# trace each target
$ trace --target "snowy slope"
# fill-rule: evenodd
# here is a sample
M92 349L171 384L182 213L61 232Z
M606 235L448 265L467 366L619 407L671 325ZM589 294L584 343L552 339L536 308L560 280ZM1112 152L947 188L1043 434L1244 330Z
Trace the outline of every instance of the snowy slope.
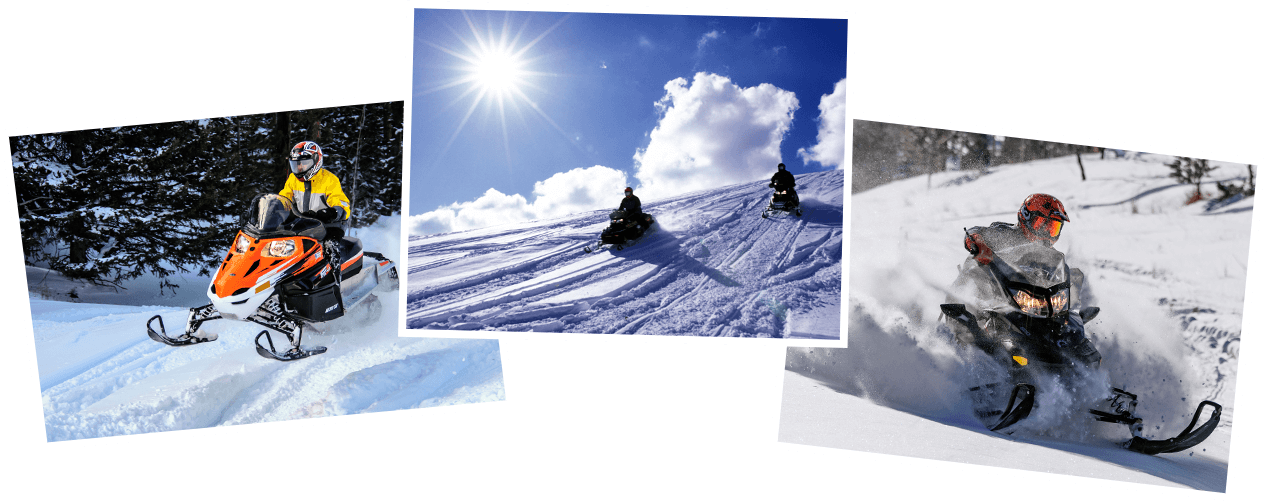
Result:
M47 437L51 441L437 406L505 399L499 345L496 340L397 337L399 292L376 291L383 308L379 319L369 318L361 308L321 327L323 332L305 331L305 344L329 346L327 353L287 364L258 356L254 348L253 336L263 328L248 323L219 320L208 322L204 328L220 335L217 341L186 347L169 347L147 338L145 324L150 317L161 314L168 329L183 327L188 310L182 307L125 305L148 302L157 289L144 287L144 279L119 292L77 285L81 299L116 301L114 305L48 300L44 297L66 298L65 286L73 284L52 274L41 274L42 280L31 284L31 307ZM361 235L368 246L391 245L391 228ZM202 278L202 291L210 279ZM197 304L207 303L205 294Z
M1253 198L1215 207L1202 203L1184 205L1193 188L1172 183L1159 155L1127 159L1084 159L1088 181L1082 182L1074 157L999 167L985 177L952 172L894 182L853 196L848 350L789 348L786 368L829 384L832 389L927 420L980 432L961 391L980 376L969 373L952 341L937 332L939 307L967 254L962 250L963 228L997 221L1014 222L1017 205L1031 192L1056 194L1064 203L1071 217L1056 248L1066 253L1069 265L1083 269L1101 314L1086 327L1104 358L1105 374L1080 384L1080 397L1102 396L1110 383L1141 395L1139 414L1146 420L1150 437L1170 437L1182 431L1200 399L1213 399L1225 407L1218 433L1199 447L1176 455L1202 459L1197 468L1186 464L1152 475L1197 488L1222 490L1225 484L1244 293ZM1076 452L1143 471L1147 469L1116 458L1122 453L1112 443L1125 437L1120 429L1089 427L1077 398L1064 392L1039 392L1037 411L1016 430L1014 439L1038 445L1047 440L1092 445ZM918 455L994 465L995 445L987 443L965 449L930 449ZM1218 180L1245 174L1243 166L1221 163ZM916 427L922 441L934 443L942 436L934 428ZM786 397L784 414L813 405ZM830 438L808 435L799 443L826 444ZM900 419L891 433L903 433ZM850 447L847 441L836 441L832 446ZM1025 455L1045 455L1040 449Z
M805 215L759 217L771 193L765 182L745 183L644 204L643 210L656 218L658 230L633 247L586 254L581 249L594 244L608 221L606 210L525 223L409 239L407 323L410 328L759 337L839 338L841 276L843 171L804 174L796 180Z

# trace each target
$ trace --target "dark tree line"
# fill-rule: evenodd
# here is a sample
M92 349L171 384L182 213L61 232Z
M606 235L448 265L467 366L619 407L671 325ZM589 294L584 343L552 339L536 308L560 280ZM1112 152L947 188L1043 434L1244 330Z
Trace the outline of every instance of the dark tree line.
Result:
M949 163L956 163L960 169L986 170L990 166L1063 156L1099 150L1091 147L1010 137L1000 138L991 135L859 120L854 120L853 194L890 182L914 176L945 171Z
M292 146L303 139L319 143L325 155L324 167L338 176L353 205L352 226L370 225L380 216L399 212L402 184L403 102L392 102L78 131L10 137L20 223L26 263L54 269L68 276L110 284L147 274L165 277L178 271L194 270L206 276L223 254L251 200L258 193L279 191L289 173L287 155Z

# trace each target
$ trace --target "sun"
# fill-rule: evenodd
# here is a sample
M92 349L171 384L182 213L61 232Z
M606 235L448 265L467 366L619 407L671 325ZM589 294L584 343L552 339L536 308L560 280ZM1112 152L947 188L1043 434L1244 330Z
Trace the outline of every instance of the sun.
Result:
M451 106L469 103L448 141L435 158L438 163L461 133L476 111L481 108L492 111L492 116L499 119L503 146L509 164L510 160L510 132L506 117L508 108L513 114L526 108L532 111L566 138L567 135L529 95L529 90L545 91L536 81L554 74L533 67L541 65L539 59L528 55L532 48L562 24L569 16L564 16L530 40L527 40L528 19L512 34L510 13L506 13L499 30L494 27L490 18L486 28L480 29L469 13L461 12L466 30L450 25L450 31L456 37L445 42L423 39L417 40L461 62L446 69L447 76L440 82L421 91L417 96L456 88L460 93L438 112L443 112Z
M512 94L516 92L525 74L523 61L515 55L503 50L493 50L479 54L471 70L474 82L484 90L501 94Z

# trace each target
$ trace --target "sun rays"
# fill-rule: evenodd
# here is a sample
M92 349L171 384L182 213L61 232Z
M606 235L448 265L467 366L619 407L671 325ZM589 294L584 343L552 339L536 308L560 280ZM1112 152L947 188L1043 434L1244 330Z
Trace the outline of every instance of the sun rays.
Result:
M524 19L512 36L510 13L506 14L497 30L490 15L484 29L479 28L469 13L462 12L467 31L449 25L449 30L460 45L458 49L432 40L439 34L416 34L419 41L459 60L457 64L444 67L440 81L415 93L417 97L448 89L458 88L463 91L431 115L438 115L455 106L465 105L466 110L443 148L436 155L433 162L438 163L461 134L477 110L486 105L499 121L506 162L510 164L509 126L507 120L507 107L522 117L524 107L531 110L566 138L566 134L524 90L545 91L534 81L553 74L532 68L540 60L528 54L531 49L566 20L565 16L527 42L520 44L528 27L528 20ZM439 61L428 61L427 65L436 65Z

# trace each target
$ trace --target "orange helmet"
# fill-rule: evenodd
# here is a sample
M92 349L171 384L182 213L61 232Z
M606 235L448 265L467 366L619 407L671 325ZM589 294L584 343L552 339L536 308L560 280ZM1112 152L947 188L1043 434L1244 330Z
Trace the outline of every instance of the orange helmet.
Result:
M1040 240L1052 246L1058 239L1064 223L1070 221L1063 205L1058 199L1050 195L1037 193L1028 196L1017 213L1019 225L1027 238L1031 240Z

